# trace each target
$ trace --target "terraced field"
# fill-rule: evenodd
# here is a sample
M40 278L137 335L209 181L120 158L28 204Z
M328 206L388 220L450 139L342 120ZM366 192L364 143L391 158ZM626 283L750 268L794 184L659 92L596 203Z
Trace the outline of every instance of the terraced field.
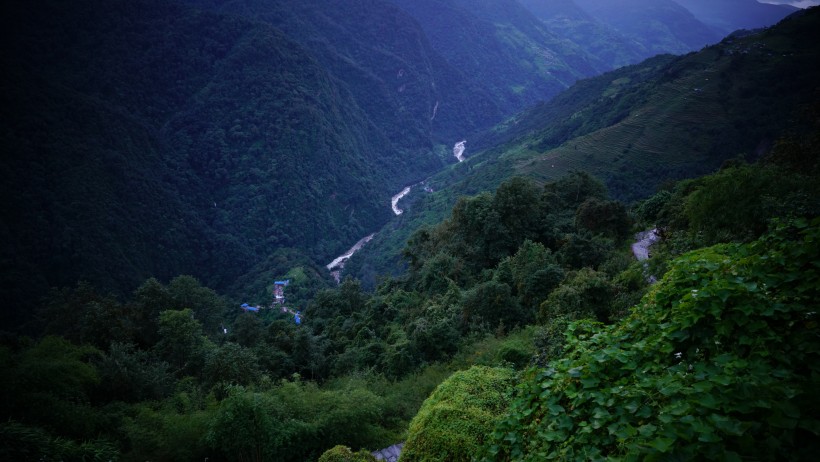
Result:
M728 128L730 118L721 104L718 81L715 77L727 64L723 62L715 62L713 57L706 55L701 58L705 65L703 70L663 84L654 93L651 99L616 124L568 141L555 148L542 152L523 149L511 150L504 157L514 162L514 172L544 181L555 179L572 170L586 170L609 182L619 174L632 176L655 175L678 177L675 173L694 172L716 168L716 163L710 155L714 135ZM710 67L705 64L717 64L721 67ZM731 152L727 157L737 154Z

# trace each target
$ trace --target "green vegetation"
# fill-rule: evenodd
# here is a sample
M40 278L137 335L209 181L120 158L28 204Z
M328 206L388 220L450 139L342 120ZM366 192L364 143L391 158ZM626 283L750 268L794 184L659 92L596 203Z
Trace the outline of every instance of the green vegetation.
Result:
M369 453L365 451L360 451L355 453L345 446L340 445L326 451L319 459L319 462L367 462L376 461L376 459Z
M509 392L513 384L513 373L510 369L489 368L481 366L475 366L465 371L457 372L440 384L425 402L411 423L406 444L402 450L401 461L470 461L479 450L484 442L484 438L492 431L500 415L509 405Z
M53 335L33 343L25 338L7 337L3 357L6 372L2 385L7 400L2 411L10 436L24 441L8 446L18 456L30 451L46 454L55 438L66 440L68 445L83 445L87 435L97 435L100 448L117 452L123 460L142 458L173 460L207 457L229 460L313 460L338 443L354 449L385 447L406 437L407 426L424 399L453 371L477 365L523 368L531 362L537 342L548 341L537 327L522 328L533 321L554 287L585 286L578 278L564 279L579 266L594 265L609 294L642 292L643 285L629 287L609 281L619 269L608 263L616 252L595 245L624 239L609 229L590 230L576 225L577 210L587 206L590 197L607 202L602 185L581 173L542 188L519 178L506 183L495 193L464 200L441 225L412 239L407 249L412 268L405 278L387 280L372 293L365 292L357 281L347 278L337 288L319 290L304 308L304 324L296 326L290 315L275 309L247 314L191 276L179 276L166 284L150 278L125 301L100 294L88 284L52 291L39 314L40 331ZM301 268L289 274L301 282L309 282ZM605 320L612 316L602 300L599 311ZM504 369L504 384L512 380L512 369ZM492 223L480 218L493 213ZM567 317L583 310L570 308Z
M628 460L682 459L739 460L750 457L760 460L810 460L818 449L820 403L816 395L820 346L817 341L816 302L820 285L820 219L809 224L800 220L779 226L774 232L749 244L720 245L689 253L671 263L668 274L620 323L607 327L576 323L568 328L564 358L551 362L546 369L531 370L521 387L505 421L496 430L487 460Z
M819 450L817 313L820 224L817 110L807 98L815 90L819 9L811 10L769 30L733 35L720 44L683 57L662 56L585 82L478 137L463 133L489 125L531 93L550 69L574 76L585 58L549 57L538 48L552 35L514 2L446 0L400 4L406 8L451 5L446 15L415 21L402 9L379 0L334 1L192 1L189 6L155 0L82 0L69 4L48 0L34 7L4 6L3 20L12 24L2 58L3 156L0 160L0 293L6 306L0 340L0 460L242 461L373 460L368 451L406 441L407 460L682 459L810 459ZM437 192L413 192L406 213L391 222L387 197L441 168L453 140L468 136L474 153L424 181ZM367 276L334 284L322 264L386 222L386 228L348 267ZM628 250L634 232L656 228L660 239L645 262L636 262ZM496 82L479 72L467 79L458 69L481 69L489 58L517 70ZM459 11L467 16L448 32L463 40L445 51L428 21L457 22ZM270 304L273 280L289 278L286 308ZM474 45L489 47L479 60L457 64ZM470 44L467 29L492 32ZM243 312L242 301L262 308Z

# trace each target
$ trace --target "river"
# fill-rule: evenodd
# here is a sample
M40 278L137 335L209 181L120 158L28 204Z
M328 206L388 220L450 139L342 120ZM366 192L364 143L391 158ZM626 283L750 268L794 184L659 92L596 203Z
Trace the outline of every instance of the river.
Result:
M359 250L375 236L375 232L360 240L344 254L338 257L326 266L338 283L341 276L341 271L344 267L345 263ZM425 184L425 191L432 192L432 189L426 184L427 180L408 186L391 198L391 207L393 212L396 216L401 215L404 211L398 207L399 201L410 193L413 187L421 184ZM454 145L453 150L453 154L459 162L463 162L466 140L462 140Z
M359 250L368 242L373 239L376 233L373 233L361 239L355 244L345 253L335 259L325 267L329 270L339 269L343 268L345 263L349 260L352 255Z
M466 148L465 146L466 142L466 140L462 140L454 145L453 149L453 153L459 163L464 161L464 157L463 155Z
M398 207L398 202L404 197L411 192L411 186L407 186L400 192L392 197L391 202L391 206L393 211L396 216L401 215L404 211Z

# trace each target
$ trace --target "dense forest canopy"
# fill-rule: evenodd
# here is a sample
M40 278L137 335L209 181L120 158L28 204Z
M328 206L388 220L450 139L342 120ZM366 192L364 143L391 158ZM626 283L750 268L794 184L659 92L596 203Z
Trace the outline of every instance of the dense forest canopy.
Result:
M820 447L817 301L820 224L820 89L817 71L820 8L802 11L767 29L728 33L727 28L768 26L794 10L747 0L646 2L490 0L319 0L39 1L35 6L2 5L0 172L0 298L4 302L0 332L0 460L193 460L372 461L376 449L402 450L402 460L810 460ZM356 242L376 233L347 263L337 281L325 265ZM400 214L391 210L390 198L407 187ZM467 143L466 159L455 159L454 144Z

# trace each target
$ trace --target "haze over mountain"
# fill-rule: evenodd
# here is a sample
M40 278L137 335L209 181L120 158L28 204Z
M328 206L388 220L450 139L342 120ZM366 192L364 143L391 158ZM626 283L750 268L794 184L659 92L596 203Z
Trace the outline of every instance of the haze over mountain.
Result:
M796 12L797 8L787 5L774 5L753 0L674 0L686 8L702 21L724 35L739 29L753 29L771 25L789 14Z

